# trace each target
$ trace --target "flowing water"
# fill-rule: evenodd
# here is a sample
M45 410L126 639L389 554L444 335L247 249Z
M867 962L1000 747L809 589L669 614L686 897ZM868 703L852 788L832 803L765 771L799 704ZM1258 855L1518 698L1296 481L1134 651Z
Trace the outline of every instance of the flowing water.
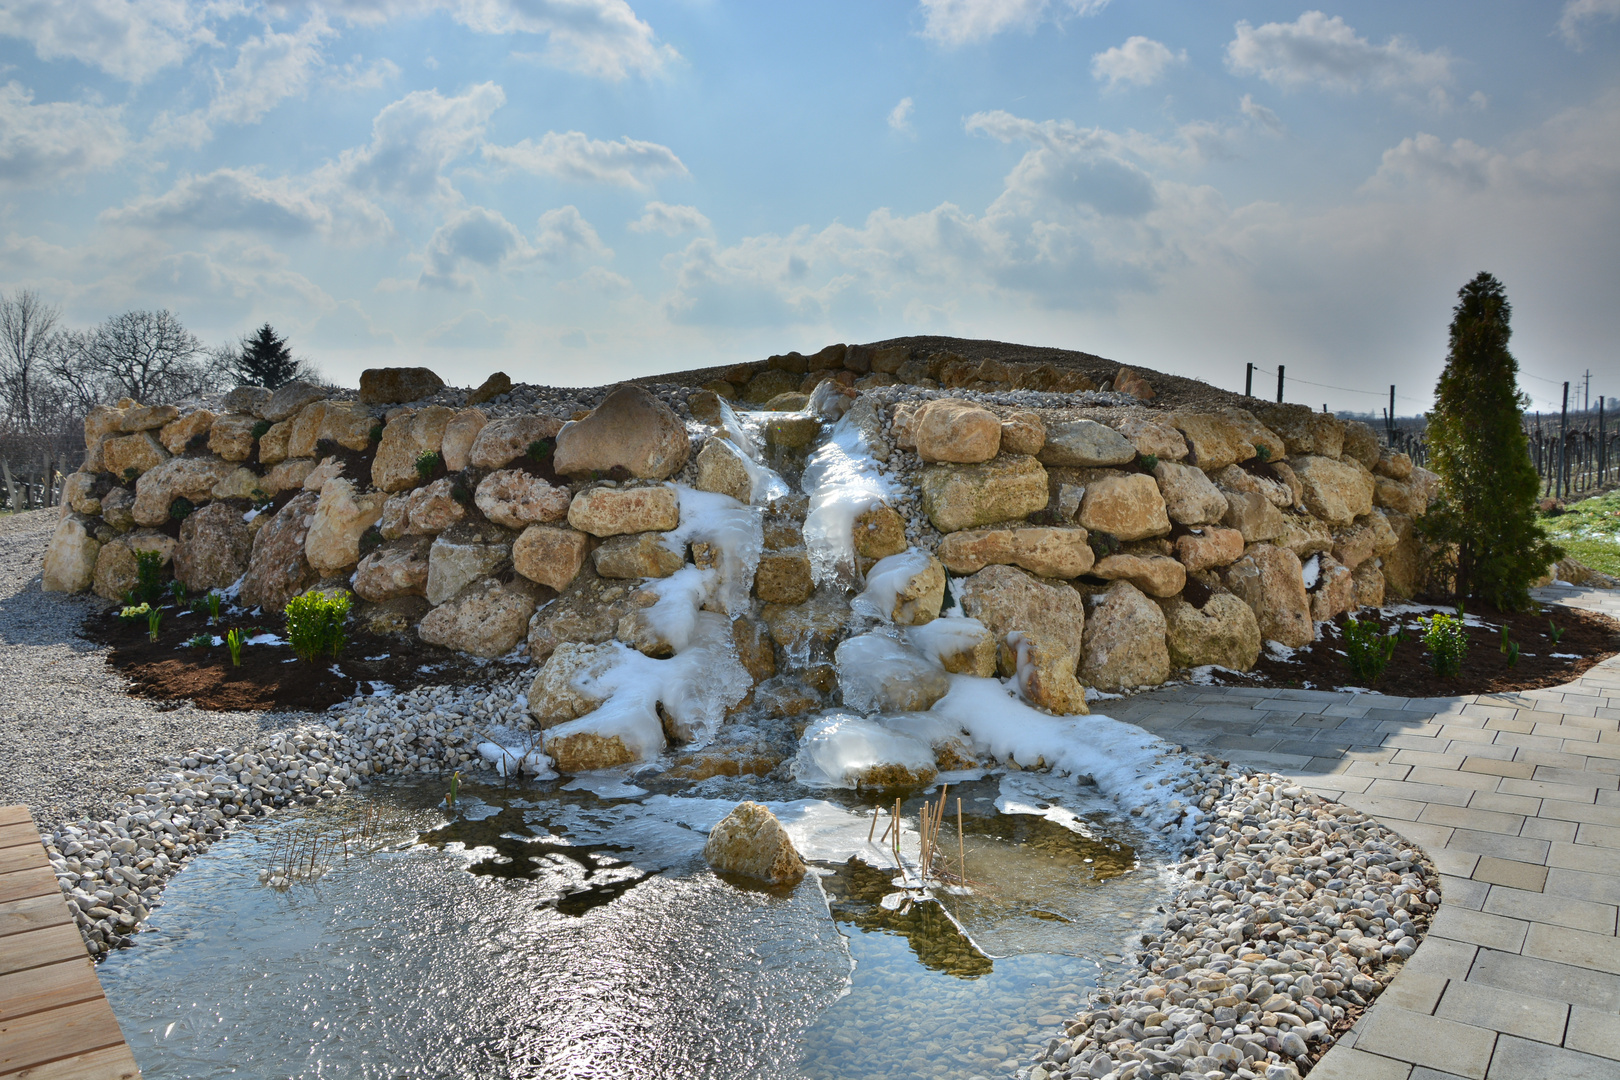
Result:
M850 792L811 798L799 787L719 780L658 792L615 781L497 787L464 785L454 812L443 807L444 784L389 787L245 828L201 857L170 884L151 931L101 965L101 981L146 1077L277 1077L814 1078L1003 1076L1050 1037L1164 898L1161 863L1080 787L1023 773L953 786L937 866L968 878L968 888L936 889L940 902L912 902L894 888L895 869L876 869L889 845L867 844L873 809ZM764 889L711 873L700 855L706 831L744 797L771 804L817 871L794 889ZM901 817L914 826L921 799L904 804Z

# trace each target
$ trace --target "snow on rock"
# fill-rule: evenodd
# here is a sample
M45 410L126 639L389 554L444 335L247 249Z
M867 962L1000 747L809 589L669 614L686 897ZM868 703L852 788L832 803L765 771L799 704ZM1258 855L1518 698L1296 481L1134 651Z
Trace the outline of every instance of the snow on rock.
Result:
M845 706L862 713L926 710L949 690L948 675L937 659L911 646L891 633L875 632L845 639L834 652Z
M683 485L677 485L680 502L680 522L677 528L665 534L664 542L673 550L684 555L687 544L706 543L718 553L713 569L715 575L710 584L713 596L733 617L748 610L750 592L763 548L763 511L759 507L747 506L724 494L700 491Z
M910 592L912 581L929 572L934 560L926 551L913 547L904 552L880 559L867 573L865 589L850 602L850 609L856 614L886 622L893 620L897 602Z
M860 580L854 552L853 529L855 519L864 511L894 499L894 491L870 452L860 428L847 416L833 427L827 439L809 458L800 483L811 504L802 530L811 561L812 575L818 585L831 582L854 588Z
M922 786L932 782L936 774L935 755L929 742L889 727L881 717L869 719L837 711L817 718L805 731L792 769L796 780L809 787Z

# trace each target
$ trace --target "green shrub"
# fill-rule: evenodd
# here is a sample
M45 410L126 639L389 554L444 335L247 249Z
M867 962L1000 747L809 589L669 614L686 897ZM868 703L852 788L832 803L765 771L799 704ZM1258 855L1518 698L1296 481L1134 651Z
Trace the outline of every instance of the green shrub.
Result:
M186 590L183 582L177 579L172 579L169 584L169 591L172 599L177 609L183 609L186 605Z
M1343 629L1343 639L1345 644L1347 663L1353 675L1370 686L1381 678L1401 637L1398 630L1393 634L1385 634L1378 622L1363 622L1349 615Z
M1087 543L1092 549L1097 559L1102 559L1117 552L1121 544L1115 535L1106 532L1094 531L1088 535Z
M196 504L182 495L172 501L169 508L169 515L172 520L182 521L196 510Z
M452 499L459 504L466 505L470 505L473 500L473 492L459 482L452 486L450 494Z
M244 640L241 630L233 627L227 634L225 640L233 666L240 666L241 651Z
M1444 614L1419 619L1425 628L1422 639L1430 654L1430 663L1437 675L1444 677L1455 677L1459 672L1468 647L1465 624L1461 618Z
M372 426L369 432L369 438L372 443L380 443L384 434L384 425L379 423Z
M161 609L155 608L151 608L147 614L147 622L150 642L157 642L159 635L159 630L162 618L162 614Z
M261 420L255 424L251 430L252 438L256 441L261 440L268 433L272 425L267 421Z
M1255 445L1256 457L1262 462L1268 462L1272 453L1269 445L1261 443Z
M212 635L205 633L198 633L187 641L188 647L197 648L211 647L213 640Z
M344 628L350 609L351 597L347 591L339 590L336 594L310 593L297 597L288 603L285 614L288 639L296 655L303 660L313 662L325 653L336 659L346 641Z
M527 449L527 456L538 464L551 456L554 446L551 439L542 439L531 442Z
M1142 472L1152 474L1159 462L1157 455L1151 454L1144 454L1139 455L1138 464Z
M133 591L134 599L147 604L153 604L161 601L163 594L162 573L163 559L161 554L155 551L135 550L137 582Z
M441 456L435 451L425 451L416 458L415 465L416 471L421 481L425 482L429 481L441 462Z

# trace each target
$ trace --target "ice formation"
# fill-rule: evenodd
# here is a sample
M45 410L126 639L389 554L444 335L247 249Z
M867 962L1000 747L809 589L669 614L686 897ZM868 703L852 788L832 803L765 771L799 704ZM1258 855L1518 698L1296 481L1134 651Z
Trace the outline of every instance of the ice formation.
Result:
M978 619L954 616L937 618L918 626L907 627L904 631L904 636L912 646L925 655L942 664L946 657L956 655L973 648L985 636L986 628Z
M729 613L735 616L747 611L754 577L763 547L762 509L745 505L724 494L700 491L683 485L676 485L680 502L680 523L676 529L665 534L664 543L673 551L684 555L687 544L702 542L712 545L718 552L717 577L711 581L712 597Z
M856 614L886 622L891 621L897 596L913 578L927 570L929 566L930 556L922 550L912 547L903 552L880 559L867 573L865 589L850 602L850 609ZM807 544L809 528L808 521L806 526Z
M847 707L862 713L879 711L906 697L908 685L924 681L941 681L944 673L937 660L916 649L892 633L875 632L848 638L837 646L834 657L844 702ZM927 705L939 694L938 688L920 704Z
M860 513L893 499L893 490L870 452L860 428L846 416L833 427L828 438L809 458L800 484L810 503L803 530L804 541L811 561L812 575L817 584L836 583L852 588L860 582L853 544L853 525Z
M490 739L477 743L477 752L483 760L491 762L500 776L523 775L536 779L551 779L556 777L551 758L540 750L533 733L526 733L503 727L494 727L485 733Z
M754 505L765 505L788 494L790 490L786 482L772 469L763 463L758 441L724 399L719 399L721 427L729 441L741 452L742 464L750 480L750 502Z
M915 774L931 776L935 771L935 755L929 742L889 727L881 718L864 718L848 713L829 713L818 718L805 730L793 768L795 779L809 787L853 787L862 774L875 767L887 765L903 767Z

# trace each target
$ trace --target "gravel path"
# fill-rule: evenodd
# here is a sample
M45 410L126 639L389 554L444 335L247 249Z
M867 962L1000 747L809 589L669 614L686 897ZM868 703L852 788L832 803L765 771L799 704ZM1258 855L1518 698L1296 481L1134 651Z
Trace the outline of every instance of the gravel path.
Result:
M0 805L28 804L40 826L53 826L82 817L103 818L130 785L157 771L160 758L194 748L238 747L265 731L284 729L310 717L301 713L215 712L185 706L162 712L154 703L127 695L125 680L106 665L104 649L78 636L81 620L101 602L92 596L71 597L40 592L40 565L59 512L53 509L0 517Z

